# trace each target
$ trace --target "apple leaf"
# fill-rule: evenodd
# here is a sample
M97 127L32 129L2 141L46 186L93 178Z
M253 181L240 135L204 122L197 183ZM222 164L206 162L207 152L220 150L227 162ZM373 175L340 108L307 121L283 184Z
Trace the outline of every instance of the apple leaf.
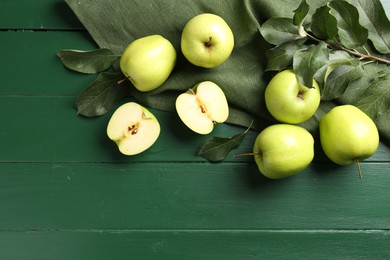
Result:
M316 45L310 45L307 49L298 51L294 54L293 63L293 68L299 79L302 84L308 87L312 87L313 78L315 73L328 63L329 59L329 51L325 43L321 42Z
M336 18L330 13L330 9L329 6L325 5L317 9L312 18L311 29L311 30L317 38L318 37L322 39L334 39L338 33L337 22Z
M342 103L349 103L347 104L355 103L362 97L364 92L379 78L386 77L387 74L390 73L390 67L383 64L370 63L363 67L364 71L363 76L358 79L356 79L352 86L348 87L343 95L338 101Z
M304 50L308 48L307 47L302 40L297 40L299 41L291 41L277 46L271 49L266 52L267 61L267 65L266 70L269 71L278 71L282 70L286 68L292 64L293 58L295 53L300 50Z
M390 73L382 76L375 79L372 83L369 88L364 91L362 95L355 104L357 106L360 108L373 119L374 119L379 115L384 113L389 110L390 106Z
M72 70L79 72L88 74L92 74L104 71L110 68L113 63L120 57L114 54L111 50L103 48L88 51L74 50L63 50L57 53L57 55L61 60L66 67Z
M274 17L276 18L271 18L262 24L261 29L260 27L260 32L265 39L270 43L275 45L279 45L290 41L294 41L303 38L299 33L298 27L294 25L292 19L288 18L284 18Z
M382 135L382 137L384 137L389 144L390 142L390 109L388 110L382 114L379 114L375 120L374 122L375 122L378 128L378 129Z
M352 56L348 53L344 51L335 50L331 50L329 54L329 59L327 64L322 67L315 73L314 78L316 79L320 86L321 90L321 92L324 91L325 86L324 86L330 73L339 66L344 65L356 66L360 65L360 64L359 60Z
M340 65L335 68L327 77L325 84L321 92L321 100L332 100L340 97L345 91L348 86L356 79L360 78L364 74L363 70L361 66L344 65Z
M85 90L81 92L76 102L76 105L78 109L77 114L89 117L100 116L104 114L109 110L116 104L118 100L125 96L127 92L127 84L117 84L124 76L120 73L111 73L103 72L98 75L97 79L88 86Z
M335 1L330 2L331 12L337 19L338 33L341 42L345 47L350 48L354 48L362 46L366 43L368 36L368 30L362 26L359 22L359 13L355 6L352 5L345 1L333 0Z
M361 25L368 29L368 38L371 40L377 51L381 53L386 54L390 53L390 22L387 17L385 12L379 0L355 0L351 3L358 9Z
M237 134L227 138L221 137L210 137L202 146L198 151L197 155L202 157L210 161L215 162L221 161L225 159L229 152L236 148L241 144L250 128L249 126L243 133Z
M297 9L294 10L293 23L294 25L298 26L302 26L303 23L309 11L309 6L306 1L307 0L302 0L300 4Z

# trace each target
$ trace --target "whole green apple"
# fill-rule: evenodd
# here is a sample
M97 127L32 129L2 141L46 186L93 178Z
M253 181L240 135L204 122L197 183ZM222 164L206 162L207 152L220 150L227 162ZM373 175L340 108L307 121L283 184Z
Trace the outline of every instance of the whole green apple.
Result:
M120 61L120 68L122 72L132 83L139 91L150 91L162 85L166 81L173 70L176 62L176 51L170 41L160 35L150 35L138 39L129 44L122 54Z
M272 179L279 179L288 177L299 173L305 169L312 161L314 157L314 139L308 131L302 127L288 124L276 124L265 128L257 137L253 149L254 158L260 172L265 176Z
M280 122L294 124L302 123L312 117L318 108L320 103L320 90L317 82L313 79L313 85L307 87L301 84L296 74L293 70L289 69L288 70L284 70L276 74L271 80L267 86L265 92L265 98L266 106L271 115Z
M197 66L207 68L213 68L218 66L225 62L229 57L234 47L234 38L232 30L223 18L217 15L209 13L205 13L196 16L189 20L182 31L181 44L181 50L188 61Z
M116 143L120 152L126 155L133 155L138 154L146 150L154 144L158 138L160 133L160 126L158 121L152 113L144 107L134 102L129 102L122 105L113 113L107 126L107 136Z
M379 135L377 127L370 117L357 107L352 105L340 105L330 110L326 115L321 118L319 125L319 129L321 145L326 156L335 163L341 165L346 165L356 163L365 159L373 155L376 151L379 145Z

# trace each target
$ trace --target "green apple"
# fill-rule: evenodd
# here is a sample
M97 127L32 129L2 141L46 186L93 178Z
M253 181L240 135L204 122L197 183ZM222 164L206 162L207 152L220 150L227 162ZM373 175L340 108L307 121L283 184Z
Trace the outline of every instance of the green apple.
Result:
M129 44L122 54L120 61L120 68L122 72L132 83L139 91L150 91L159 87L167 80L174 68L176 63L176 52L174 47L169 40L160 35L150 35L137 39Z
M313 85L307 87L301 84L297 76L293 70L287 69L289 70L284 70L278 73L271 79L266 88L265 93L265 98L266 106L271 115L280 122L294 124L302 123L312 117L318 108L320 103L320 90L317 82L313 79Z
M319 125L319 129L321 145L324 152L329 159L335 163L341 165L345 165L357 163L373 155L376 151L379 145L379 135L377 127L370 117L357 107L352 105L340 105L330 110L326 115L321 118ZM361 172L359 171L360 176L361 178Z
M314 138L307 130L300 126L287 124L275 124L265 128L257 137L253 149L254 158L260 172L265 176L271 179L280 179L295 175L307 168L314 158Z
M177 97L175 105L178 115L185 125L195 132L201 134L207 134L212 131L216 123L223 123L228 118L229 110L227 99L222 89L216 84L210 81L203 81L187 91L187 92L181 94Z
M133 155L138 154L146 150L154 144L160 133L160 126L158 121L154 115L144 107L134 102L129 102L120 106L113 114L107 126L107 136L116 143L120 152L126 155Z
M181 43L181 49L183 54L187 59L188 61L197 66L207 68L213 68L218 66L225 62L229 57L234 47L234 38L232 30L223 18L217 15L209 13L204 13L194 17L187 22L182 32Z

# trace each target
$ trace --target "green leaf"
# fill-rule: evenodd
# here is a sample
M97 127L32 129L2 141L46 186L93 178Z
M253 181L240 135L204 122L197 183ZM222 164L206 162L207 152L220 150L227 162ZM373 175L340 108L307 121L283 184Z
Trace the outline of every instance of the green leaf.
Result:
M368 37L372 42L377 51L384 54L390 54L390 22L379 0L350 0L351 4L352 4L358 9L361 25L368 29Z
M207 140L198 151L197 155L202 157L210 161L215 162L221 161L225 159L228 154L234 149L238 147L241 144L250 128L242 133L226 138L220 137L212 137Z
M302 26L303 23L309 11L309 6L306 1L307 0L302 0L298 8L294 10L293 23L294 25L298 26Z
M331 40L335 38L338 32L337 23L337 21L335 17L330 13L330 9L329 6L325 5L317 9L312 18L311 29L315 36L322 39L327 40Z
M293 59L295 53L300 50L305 50L307 47L301 39L301 41L297 40L299 41L293 41L282 44L271 49L266 52L267 61L267 65L266 70L269 71L280 71L292 65Z
M315 78L322 88L321 91L323 91L324 86L327 79L327 78L332 71L339 66L344 65L356 66L360 65L360 61L348 53L344 51L336 50L331 50L329 54L329 59L328 64L324 65L320 70L318 70L314 76Z
M308 49L297 51L294 56L293 61L293 68L299 79L302 84L308 87L312 87L313 80L315 73L328 63L329 57L329 50L324 42L320 42L319 44L315 45L311 45Z
M341 42L345 47L350 48L354 48L362 46L367 42L368 34L367 29L360 25L359 20L359 13L357 9L352 5L345 1L333 0L335 1L330 2L331 12L337 19L338 33Z
M261 29L260 27L260 32L266 41L274 45L280 45L287 42L297 40L303 38L299 33L298 27L294 25L292 19L288 18L284 18L274 17L276 18L271 18L262 24Z
M321 92L321 100L332 100L340 97L345 91L350 84L353 84L353 81L359 78L363 75L363 71L361 66L341 65L335 68L329 75L326 80L324 87Z
M390 67L383 64L370 63L363 66L364 71L363 76L357 79L348 87L343 95L339 99L338 97L338 102L345 104L354 104L358 102L360 98L364 96L364 92L379 78L381 78L390 73Z
M362 95L360 99L354 104L360 108L373 119L389 110L390 106L390 73L382 76L374 80L370 86Z
M390 144L390 109L388 110L382 114L379 114L377 118L374 121L376 124L381 135L381 136L385 138L388 144Z
M297 124L300 126L306 129L315 136L316 135L318 134L318 130L319 122L323 116L333 108L337 105L333 102L326 101L322 101L317 109L315 113L310 119L303 122L304 123Z
M72 70L83 73L90 74L101 72L106 70L117 60L119 56L114 54L111 50L102 48L100 49L92 50L88 51L74 50L64 50L57 53L57 55L61 60L66 67Z
M114 106L121 98L125 96L128 86L125 84L118 84L118 81L123 77L121 73L109 73L103 72L98 75L97 79L86 88L79 96L76 102L76 105L78 109L77 113L84 116L91 117L96 116L100 116L104 114Z

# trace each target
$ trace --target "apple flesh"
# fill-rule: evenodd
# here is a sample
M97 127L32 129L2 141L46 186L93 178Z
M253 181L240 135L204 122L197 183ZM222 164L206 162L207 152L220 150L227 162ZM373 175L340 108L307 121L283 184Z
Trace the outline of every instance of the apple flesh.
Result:
M301 84L297 76L293 70L285 70L276 74L271 80L267 86L265 92L265 98L266 106L271 115L280 122L294 124L302 123L312 117L318 108L320 103L320 90L317 82L313 79L313 85L307 87Z
M175 67L176 59L176 51L170 41L160 35L150 35L138 39L129 44L129 45L124 51L120 60L120 68L122 72L132 83L139 91L150 91L159 87L166 81Z
M268 127L261 131L255 141L253 149L254 158L260 172L265 176L271 179L280 179L295 175L307 168L314 158L314 139L308 131L302 127L288 124L276 124Z
M107 136L116 143L120 152L126 155L133 155L138 154L146 150L154 144L160 133L160 126L158 121L152 113L142 106L134 102L128 102L128 103L121 105L113 114L107 126Z
M216 84L210 81L203 81L188 91L179 95L176 100L175 106L178 114L183 123L193 131L200 134L207 134L212 131L216 123L222 123L227 120L229 113L228 103L225 95L222 89Z
M213 68L218 66L225 62L228 59L232 52L234 47L234 38L232 30L223 18L217 15L209 13L205 13L196 16L189 20L182 31L181 44L181 50L188 61L197 66L207 68Z
M379 135L377 127L370 117L357 107L352 105L340 105L330 110L326 115L322 117L319 124L320 138L322 148L327 157L336 164L343 165L352 164L363 160L373 155L376 151L379 145Z

